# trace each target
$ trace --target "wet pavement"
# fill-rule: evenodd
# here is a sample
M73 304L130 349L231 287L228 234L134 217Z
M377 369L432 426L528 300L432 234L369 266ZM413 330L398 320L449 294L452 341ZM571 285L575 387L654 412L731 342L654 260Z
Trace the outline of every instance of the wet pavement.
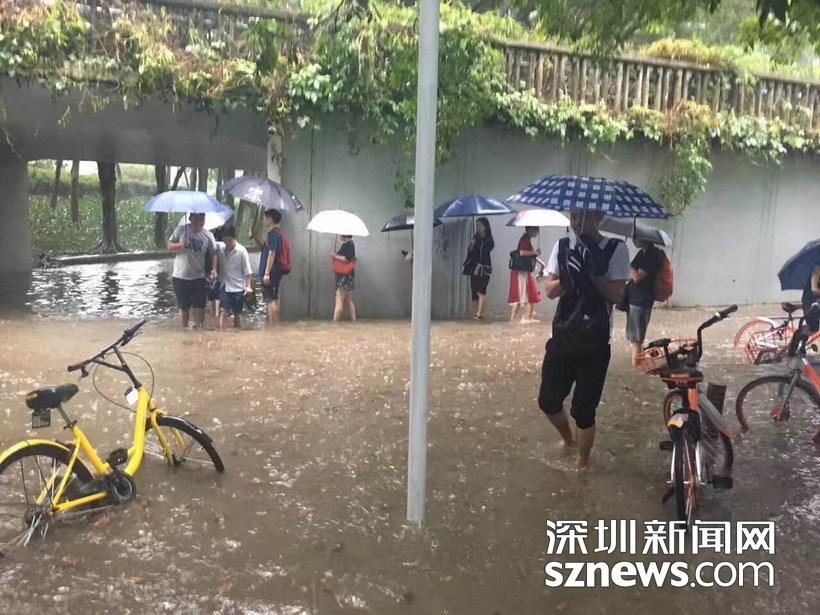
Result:
M409 323L381 321L344 324L293 321L268 332L253 318L247 330L183 332L174 327L169 278L162 287L162 264L147 274L139 262L131 274L127 264L36 273L24 297L12 295L7 281L0 329L0 448L26 437L66 437L57 425L32 432L22 395L35 386L76 380L64 367L97 351L140 315L151 316L144 333L127 348L151 361L160 406L200 425L212 436L226 464L225 476L169 470L159 459L147 458L137 477L138 499L132 504L49 530L46 542L7 552L0 562L0 612L237 613L509 614L538 613L815 613L820 602L817 570L820 563L820 453L809 441L819 417L794 416L787 424L735 439L735 489L728 491L707 490L699 517L711 521L775 521L776 554L749 558L771 560L777 575L774 588L557 589L544 587L545 520L672 520L672 505L661 503L670 455L657 447L664 434L660 404L666 390L658 380L635 373L628 363L619 313L610 374L600 410L592 468L582 473L553 449L557 438L535 404L547 324L447 322L434 325L427 524L419 531L404 524L409 356ZM703 370L712 380L729 385L727 408L733 423L734 394L754 375L783 367L748 368L729 345L743 319L758 312L752 307L708 331ZM128 442L132 415L98 397L89 377L68 408L103 453ZM654 337L691 335L709 310L657 311L650 329ZM96 387L118 401L126 385L121 379L100 373ZM713 553L681 557L684 562L740 560ZM597 554L586 561L618 561L617 555ZM138 372L150 383L150 371L135 360ZM117 283L108 302L98 298ZM106 282L105 267L116 269ZM61 287L52 275L66 278Z

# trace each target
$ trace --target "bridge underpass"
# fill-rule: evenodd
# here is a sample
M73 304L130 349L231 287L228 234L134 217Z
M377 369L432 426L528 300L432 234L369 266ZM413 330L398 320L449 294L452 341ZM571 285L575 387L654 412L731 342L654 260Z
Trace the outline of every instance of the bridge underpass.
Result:
M0 78L0 128L3 132L0 142L0 210L5 238L0 244L0 273L30 270L32 266L27 189L27 161L41 159L87 160L116 163L241 169L253 173L267 172L268 130L263 116L246 110L218 113L149 100L124 105L121 97L112 86L99 85L57 96L39 84L20 83L8 78Z

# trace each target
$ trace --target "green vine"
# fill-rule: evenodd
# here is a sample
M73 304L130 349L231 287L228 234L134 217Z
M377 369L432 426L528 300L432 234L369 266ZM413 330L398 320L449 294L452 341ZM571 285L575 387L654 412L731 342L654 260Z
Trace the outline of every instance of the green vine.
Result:
M315 14L309 33L274 21L257 21L243 34L244 57L230 57L222 45L204 40L193 30L184 48L175 41L169 19L147 12L142 20L119 20L95 47L90 47L88 26L69 3L0 10L0 73L17 79L38 80L59 94L69 88L89 88L89 81L103 79L115 82L125 104L153 98L219 113L245 107L265 114L272 131L320 128L331 115L346 122L354 152L360 148L359 136L367 133L369 144L402 144L397 162L399 187L408 196L411 192L416 100L417 18L416 10L373 1L340 6L330 14ZM681 212L705 190L712 168L710 157L714 147L736 152L763 163L778 163L790 152L820 152L820 135L809 131L804 109L793 109L793 123L722 113L685 101L666 113L636 107L617 115L602 105L579 104L566 97L550 103L538 99L533 91L517 91L507 82L503 55L495 42L499 37L524 38L520 24L494 16L477 14L455 1L443 3L440 43L438 123L436 159L440 165L452 158L457 139L469 128L496 122L534 138L579 140L592 150L630 139L646 139L671 152L670 169L658 187L658 196L674 212Z

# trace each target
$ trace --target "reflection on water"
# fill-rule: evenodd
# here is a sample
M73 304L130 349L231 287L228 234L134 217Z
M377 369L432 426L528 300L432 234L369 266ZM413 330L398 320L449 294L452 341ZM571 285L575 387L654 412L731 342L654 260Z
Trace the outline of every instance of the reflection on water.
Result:
M39 315L72 318L91 318L103 316L125 317L144 316L174 316L176 308L172 282L173 259L82 265L51 269L41 269L34 272L0 276L0 310L26 311Z

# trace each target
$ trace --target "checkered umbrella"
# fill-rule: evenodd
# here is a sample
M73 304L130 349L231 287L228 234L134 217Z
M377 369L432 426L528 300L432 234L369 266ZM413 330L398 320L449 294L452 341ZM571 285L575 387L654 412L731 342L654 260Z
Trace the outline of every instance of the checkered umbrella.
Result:
M667 218L671 215L643 190L627 182L595 177L550 175L525 187L507 199L507 202L525 204L560 211L566 211L573 209L602 212L611 217L624 218Z

